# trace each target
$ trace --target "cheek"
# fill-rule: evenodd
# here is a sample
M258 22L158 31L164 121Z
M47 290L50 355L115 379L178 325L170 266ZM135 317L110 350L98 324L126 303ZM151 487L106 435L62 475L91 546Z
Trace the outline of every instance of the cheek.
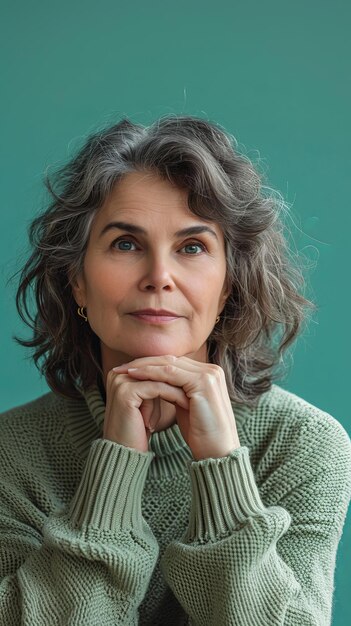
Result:
M211 271L209 268L209 271L205 271L198 275L187 281L186 290L187 298L191 303L193 308L204 318L212 318L217 309L220 302L223 289L224 275L216 271Z
M202 281L202 285L204 293L205 293L213 306L217 306L217 304L220 299L225 288L226 268L224 267L216 268L210 267L204 274Z
M111 268L110 264L103 264L97 259L96 261L92 260L86 269L87 283L87 292L88 300L97 304L102 303L106 304L109 301L113 302L124 292L125 288L126 277L121 274L116 272L115 268Z

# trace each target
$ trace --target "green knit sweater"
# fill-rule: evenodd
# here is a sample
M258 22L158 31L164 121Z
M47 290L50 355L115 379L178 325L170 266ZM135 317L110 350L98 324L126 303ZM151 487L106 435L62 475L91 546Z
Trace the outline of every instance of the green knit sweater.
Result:
M351 441L338 420L275 384L270 391L262 395L256 408L233 404L241 447L224 458L194 461L177 425L152 435L147 454L101 438L105 404L96 386L78 400L70 400L50 392L34 401L1 414L0 423L0 625L57 626L161 625L244 626L325 626L331 623L336 554L351 495Z

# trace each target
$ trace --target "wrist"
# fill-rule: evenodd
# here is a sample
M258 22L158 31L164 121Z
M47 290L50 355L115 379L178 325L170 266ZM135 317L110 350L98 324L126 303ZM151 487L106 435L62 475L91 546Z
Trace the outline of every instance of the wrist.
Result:
M192 454L195 461L199 461L210 458L216 459L221 458L228 456L237 449L241 447L239 439L233 445L227 446L218 444L207 447L202 447L200 451L193 451L192 449Z

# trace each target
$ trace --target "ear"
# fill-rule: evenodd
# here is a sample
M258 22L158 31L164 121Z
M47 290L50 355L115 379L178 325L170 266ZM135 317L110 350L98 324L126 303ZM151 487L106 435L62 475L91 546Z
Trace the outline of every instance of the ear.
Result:
M87 301L86 292L86 285L84 276L82 271L77 277L69 276L69 281L72 289L72 293L75 300L78 306L86 306L86 299Z
M228 298L231 292L231 286L227 277L226 277L222 290L222 291L219 303L219 309L218 314L220 314L223 310L225 306L226 301Z

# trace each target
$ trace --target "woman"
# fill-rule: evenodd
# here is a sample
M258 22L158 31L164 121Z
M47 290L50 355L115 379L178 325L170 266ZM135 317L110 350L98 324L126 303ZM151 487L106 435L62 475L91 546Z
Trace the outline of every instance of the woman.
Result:
M16 340L32 349L52 392L1 415L1 623L46 625L155 624L325 626L331 621L335 558L351 494L351 443L345 430L334 418L273 383L277 363L300 329L305 307L312 305L298 291L303 277L290 261L279 213L285 207L278 194L268 193L251 163L237 152L235 142L218 125L188 116L162 118L146 129L126 120L91 136L79 152L56 176L56 186L47 181L53 200L48 209L33 221L30 232L33 252L22 271L17 297L18 312L33 329L33 340ZM29 287L34 288L36 313L29 314Z

